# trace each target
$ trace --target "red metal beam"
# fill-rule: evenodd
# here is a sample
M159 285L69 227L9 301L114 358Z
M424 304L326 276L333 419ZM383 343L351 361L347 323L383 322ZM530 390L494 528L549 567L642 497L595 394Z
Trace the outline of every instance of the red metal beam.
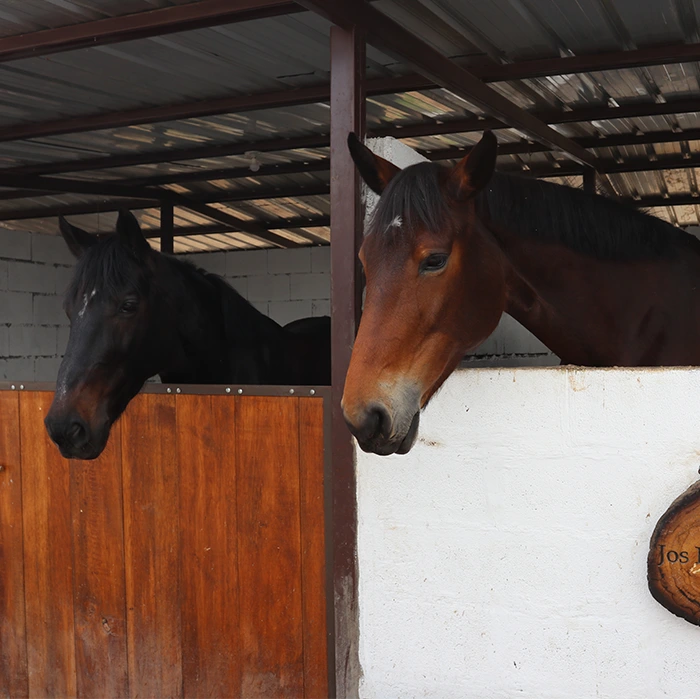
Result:
M64 216L73 216L116 211L123 207L132 210L140 210L160 207L159 200L137 199L105 199L96 201L76 204L54 204L46 206L21 207L4 209L0 207L0 221L37 219ZM211 192L186 194L187 198L191 201L205 203L218 203L248 201L328 195L330 188L326 185L300 187L220 190ZM37 196L35 192L30 190L18 190L18 199Z
M217 144L186 149L173 149L60 162L13 167L0 170L0 175L39 175L75 172L159 163L191 160L239 155L249 151L267 152L328 147L330 136L321 134L300 137L268 139L243 143ZM647 103L625 105L613 108L605 106L564 111L548 111L532 113L538 118L550 124L556 124L585 121L593 119L600 121L609 119L700 111L700 99L675 101L659 105ZM483 119L471 117L440 122L426 121L414 124L388 126L370 131L371 136L392 136L396 138L408 138L480 131L486 128L504 128L500 121L491 118ZM700 129L691 129L684 131L648 132L637 134L620 134L611 136L574 138L574 142L587 149L640 144L675 142L700 139ZM518 154L550 150L548 146L526 142L502 145L499 150L502 154ZM433 161L461 157L467 150L455 148L423 152ZM167 184L169 180L165 179L159 184Z
M303 10L296 3L279 0L201 0L187 4L166 7L149 11L75 24L53 29L43 30L0 39L0 63L25 58L44 56L56 53L117 43L266 17L295 13Z
M169 202L163 202L160 208L160 229L159 233L160 241L160 252L170 254L174 253L174 210L173 205Z
M141 108L93 115L76 116L45 122L24 124L0 129L0 142L123 127L135 125L239 112L257 109L274 108L318 101L319 87L309 87L260 94L226 97L189 103Z
M21 220L114 211L120 208L141 209L159 207L158 199L154 198L113 199L77 204L64 204L18 208L0 209L0 221ZM232 191L220 190L185 195L189 203L218 203L248 201L278 198L293 198L311 196L324 196L329 194L329 186L322 184L310 186L294 186L283 188L237 189ZM600 173L607 174L679 169L700 167L700 155L693 154L689 157L681 156L663 156L657 160L651 160L647 157L626 159L622 162L602 158L599 162ZM558 168L548 165L535 166L527 172L516 168L498 168L505 172L520 172L525 176L548 177L579 175L583 174L583 167L575 162L561 161ZM451 160L463 157L469 148L432 151L428 155L433 160ZM499 154L523 153L530 149L534 150L531 144L504 144L499 150ZM56 190L47 194L69 191L74 188L59 183L78 183L76 189L84 189L85 182L54 178ZM595 146L619 145L618 136L595 139ZM17 190L16 199L39 196L34 190ZM328 169L330 164L329 158L315 163L314 169ZM250 176L249 170L232 169L233 174L238 177ZM302 165L292 164L294 172L305 172L309 169ZM168 199L170 191L157 190L158 197ZM90 182L90 189L103 189L102 185ZM107 187L112 190L118 187L110 183ZM10 196L3 193L5 199Z
M186 197L173 193L171 200L173 204L187 209L229 226L233 229L244 232L266 242L282 248L295 248L301 245L270 231L263 225L254 221L247 221L209 205L191 201Z
M284 219L276 219L260 223L261 230L268 231L328 227L330 223L330 217L324 216L317 217L295 217ZM200 226L189 226L174 228L173 233L174 237L222 234L233 233L248 233L235 226L220 223ZM309 237L308 244L321 242L326 246L328 242L324 239L304 231L300 231L297 235ZM161 234L159 229L144 229L145 238L158 238ZM299 247L300 244L284 238L285 242L291 247Z
M333 477L332 481L333 565L336 697L344 698L357 697L360 674L358 640L359 631L357 594L358 578L356 556L357 517L354 454L351 436L344 421L340 405L348 366L361 310L361 274L358 257L363 228L359 179L347 147L347 134L353 132L362 138L365 130L365 101L363 92L365 63L365 39L356 28L345 29L331 27L331 191L332 235L331 258L332 430Z
M245 221L209 205L192 201L185 196L169 190L139 187L133 184L129 185L114 184L109 182L78 180L65 178L33 177L22 177L10 178L6 176L0 178L0 186L8 187L15 186L28 189L49 190L56 192L104 195L144 199L155 199L171 203L204 215L211 219L238 229L269 243L282 247L297 247L294 243L283 237L268 231L254 222Z
M0 129L0 142L12 140L121 127L140 124L208 116L259 109L274 108L328 101L331 88L326 84L304 88L252 95L222 98L92 115L85 115L47 122L29 124ZM469 71L476 77L486 82L521 79L589 71L700 60L700 44L668 45L632 51L623 51L585 56L545 59L500 65L490 63L470 66ZM432 79L413 74L406 76L370 80L365 86L366 94L373 96L439 87ZM651 114L667 114L674 113L667 105L659 104ZM683 108L681 101L674 101L679 106L676 112L696 110ZM499 128L500 122L493 120L490 125L483 128ZM196 6L204 3L193 3L182 7ZM631 116L620 112L619 117Z
M252 150L260 153L300 149L322 148L329 146L329 135L315 135L287 138L280 138L232 143L216 144L185 149L168 149L99 157L86 159L19 166L0 170L0 174L29 175L44 175L88 171L135 166L146 164L153 164L241 155Z

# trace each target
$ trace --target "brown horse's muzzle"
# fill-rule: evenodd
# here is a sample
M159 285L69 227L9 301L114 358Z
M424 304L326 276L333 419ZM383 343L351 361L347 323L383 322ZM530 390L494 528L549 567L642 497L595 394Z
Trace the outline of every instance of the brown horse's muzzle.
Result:
M80 412L73 407L54 401L45 419L45 426L50 437L59 449L62 456L68 459L75 459L90 460L99 457L106 445L110 431L110 422L106 419L101 420L94 417L90 420L86 419Z
M417 400L405 400L390 408L391 403L375 400L367 404L356 405L352 408L344 402L343 409L345 421L363 451L380 455L405 454L411 449L416 439L420 418L420 408Z

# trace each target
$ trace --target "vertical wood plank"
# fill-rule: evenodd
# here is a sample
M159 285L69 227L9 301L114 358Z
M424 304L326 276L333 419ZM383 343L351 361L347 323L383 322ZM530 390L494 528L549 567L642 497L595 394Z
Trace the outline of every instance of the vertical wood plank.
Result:
M113 426L106 449L98 459L91 461L71 460L71 506L73 543L75 643L78 697L128 697L123 530L120 423Z
M122 441L122 469L124 489L124 517L129 687L131 697L182 697L182 676L179 571L179 494L175 399L173 395L141 394L132 400L121 421Z
M235 420L236 398L224 396L179 395L176 399L177 436L180 458L181 562L181 579L183 662L183 691L185 697L240 697L240 647L238 621L238 560L236 530L236 485Z
M326 600L324 476L324 426L323 399L300 398L299 403L301 531L303 626L304 672L305 698L325 698L329 696L328 675Z
M52 392L23 392L20 397L20 434L22 450L22 485L27 649L30 697L75 697L76 689L70 513L69 464L60 454L47 435L43 422L53 397Z
M236 429L238 476L238 535L240 602L242 697L303 697L303 646L301 586L299 450L298 399L282 397L248 397L237 399Z
M19 391L0 391L0 697L27 697L28 691L27 658L25 615L21 481Z

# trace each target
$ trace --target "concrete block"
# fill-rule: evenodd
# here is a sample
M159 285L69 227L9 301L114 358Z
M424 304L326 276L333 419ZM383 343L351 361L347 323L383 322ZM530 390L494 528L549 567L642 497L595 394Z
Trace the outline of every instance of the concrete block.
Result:
M19 323L30 324L32 321L32 294L27 292L15 292L5 291L0 293L0 324L10 324Z
M315 317L322 316L330 316L330 300L320 300L312 300L312 311L311 315Z
M24 291L51 294L55 293L56 283L56 269L53 265L48 265L31 262L27 263L23 262L15 262L9 265L8 286L11 291Z
M0 359L0 379L11 381L34 381L34 358L10 358L8 359Z
M62 237L58 235L52 235L35 233L31 235L32 257L32 261L54 264L71 265L75 262L75 258Z
M55 326L28 326L14 325L10 327L10 356L20 357L27 356L55 356L57 345L57 331Z
M330 273L330 246L323 246L321 247L317 247L311 248L311 271L315 273Z
M203 270L221 276L226 276L226 252L217 252L215 253L202 253L186 256L187 260Z
M226 280L237 292L247 299L248 297L248 278L244 277L235 277Z
M8 326L0 326L0 358L7 358L9 355L9 330Z
M251 301L252 306L262 313L267 316L269 311L268 306L269 306L267 301Z
M73 277L74 267L60 266L56 266L56 277L55 292L63 297Z
M70 326L59 326L57 332L57 354L62 357L65 353L70 333Z
M302 273L311 272L311 248L299 248L297 249L272 249L268 251L267 268L269 274L290 273Z
M0 260L0 291L8 290L8 269L9 261L5 260Z
M52 382L56 381L62 358L58 357L44 358L35 358L35 367L34 371L35 381Z
M0 258L4 258L12 260L31 260L31 233L20 231L12 231L0 229Z
M269 316L278 323L283 325L300 318L308 317L312 315L312 310L311 301L273 301L269 303Z
M251 301L284 301L290 299L290 286L289 275L266 275L262 276L248 277L248 299Z
M267 274L267 262L268 250L247 250L245 251L231 251L226 254L226 277L238 277L260 275Z
M294 274L290 275L290 299L295 300L318 299L330 299L330 275L323 273L307 273L305 274Z
M61 296L57 295L37 295L34 296L33 313L33 323L39 325L68 325L69 321L63 309L63 300Z

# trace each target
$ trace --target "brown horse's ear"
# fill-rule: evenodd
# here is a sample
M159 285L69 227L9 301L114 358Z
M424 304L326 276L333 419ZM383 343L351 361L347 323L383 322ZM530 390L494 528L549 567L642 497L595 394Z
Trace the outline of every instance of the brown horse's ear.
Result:
M357 138L355 134L351 132L348 136L348 146L353 160L363 180L376 194L381 195L390 181L400 170L397 166L375 154Z
M495 169L497 153L497 139L491 131L485 131L481 139L470 151L451 171L450 180L455 183L459 198L467 198L475 195L487 185Z
M86 250L97 242L97 238L80 228L69 223L63 216L59 216L59 229L72 254L78 259Z
M122 208L119 212L116 228L117 234L122 242L128 247L138 256L146 255L151 249L142 232L137 219L131 212Z

